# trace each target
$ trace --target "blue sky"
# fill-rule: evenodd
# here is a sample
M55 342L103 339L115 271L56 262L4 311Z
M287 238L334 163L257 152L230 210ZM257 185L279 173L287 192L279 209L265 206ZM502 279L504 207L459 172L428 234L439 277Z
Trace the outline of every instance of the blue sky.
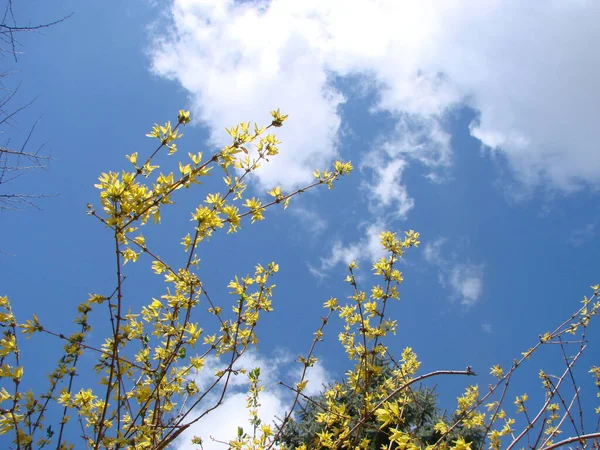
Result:
M70 310L90 292L111 292L114 282L110 233L85 214L85 203L99 204L94 184L100 172L128 167L124 154L149 152L153 145L145 135L153 124L175 119L178 109L191 109L193 120L179 146L182 150L211 152L227 142L224 128L243 120L269 123L269 111L278 107L291 116L279 134L282 153L253 179L252 194L257 195L278 184L290 190L310 182L312 170L327 168L334 159L352 160L356 170L329 191L311 192L293 200L288 211L268 211L266 221L244 228L236 235L219 235L201 249L201 276L210 290L224 299L229 278L250 272L255 263L279 262L274 312L260 325L260 349L251 357L268 367L307 351L327 297L351 294L343 282L347 262L356 258L363 269L365 290L369 285L369 262L378 255L377 234L384 229L420 231L422 246L407 253L400 301L390 312L400 320L399 334L388 341L393 352L413 346L427 369L474 367L485 387L490 365L507 364L578 307L580 300L598 280L600 155L600 87L600 57L597 52L599 4L589 1L567 2L474 1L356 2L351 6L332 1L256 1L178 0L167 5L149 1L53 3L33 0L17 9L22 22L45 22L74 13L68 20L41 33L23 35L18 63L5 56L2 67L19 70L13 81L22 80L18 102L37 101L20 116L11 138L18 142L35 119L42 115L32 146L48 141L54 159L47 171L28 174L6 186L14 191L59 194L38 203L42 211L1 212L3 234L1 263L3 272L2 293L10 296L22 320L34 312L60 329L71 326ZM187 193L152 234L161 254L174 259L181 255L178 243L189 227L188 213L216 182L209 182L197 193ZM129 269L128 300L135 309L160 292L161 282L148 273L149 261L141 261ZM322 365L314 378L320 382L338 379L347 367L333 331L318 350ZM447 404L462 389L460 382L437 380L438 388ZM45 346L60 345L43 339L34 358L49 364L55 359ZM286 395L270 390L269 405L278 411ZM590 354L581 364L585 372L593 363ZM552 368L551 357L539 362ZM588 338L598 343L598 330ZM214 430L217 417L205 427Z

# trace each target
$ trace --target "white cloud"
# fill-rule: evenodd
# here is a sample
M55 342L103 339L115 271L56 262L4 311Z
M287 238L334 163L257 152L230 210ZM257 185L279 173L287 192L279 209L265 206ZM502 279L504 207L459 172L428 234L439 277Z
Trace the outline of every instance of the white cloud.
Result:
M227 393L221 405L185 431L177 443L177 449L182 450L197 448L190 444L192 437L197 436L203 440L203 449L208 450L221 450L225 447L218 441L227 442L236 438L238 426L243 427L246 433L251 430L246 402L248 383L248 375L240 373L236 376L231 376ZM256 351L250 350L243 354L234 365L234 369L244 369L248 371L260 367L260 384L266 388L260 393L258 413L263 423L271 424L278 418L282 418L291 406L293 396L291 392L278 384L280 380L292 385L300 380L301 369L290 354L280 351L269 357ZM319 360L314 366L308 369L306 379L309 380L305 391L306 395L315 395L322 391L322 386L331 382L330 375ZM215 371L224 369L227 365L228 357L221 361L213 357L207 357L205 361L205 367L193 378L202 392L213 383ZM208 395L203 402L204 408L198 408L192 416L200 414L208 407L216 403L220 391L218 386L215 391Z
M277 381L279 365L289 363L290 357L284 354L277 354L270 358L266 358L256 351L249 350L244 353L236 362L232 368L239 369L251 370L257 367L261 368L261 381L266 384L272 384ZM214 381L214 376L215 372L225 369L228 365L230 360L227 356L222 360L211 356L204 359L206 360L203 368L198 375L193 377L200 390L204 390L210 386ZM233 387L247 386L248 380L246 375L241 374L236 376L231 377L229 384Z
M222 127L249 120L270 121L266 112L279 106L291 119L279 132L283 151L256 174L261 187L281 184L286 190L310 182L312 169L326 167L337 157L342 121L339 109L346 99L333 85L337 77L349 77L376 90L377 100L370 111L385 113L395 121L394 131L379 138L377 148L367 148L359 164L370 169L370 178L364 183L371 205L382 219L404 218L415 205L403 178L409 164L418 162L430 169L427 179L438 183L452 163L451 137L444 125L448 113L469 105L477 114L468 131L493 153L502 154L523 186L529 188L541 185L570 192L586 185L600 187L600 129L595 122L600 114L600 53L592 51L600 41L600 27L596 26L600 3L589 1L524 2L520 0L423 0L415 3L390 0L340 2L336 0L259 0L248 2L229 0L175 0L168 10L173 24L155 29L151 53L153 72L177 81L189 92L195 116L209 129L212 143L219 146L230 142ZM361 241L345 245L336 241L329 258L322 260L321 271L354 259L372 259L376 252L367 233ZM456 271L455 284L468 304L480 288L477 279ZM510 185L508 191L519 193Z
M392 215L398 218L405 218L407 214L414 206L414 199L409 197L406 186L402 182L402 176L404 171L407 166L407 161L400 158L386 162L383 158L374 155L365 161L363 166L373 171L372 178L375 183L364 182L363 185L369 192L370 205L372 210L379 214L388 209L392 211Z
M277 106L291 114L291 123L282 130L285 151L259 175L262 184L298 185L310 180L310 169L325 165L336 156L340 118L337 107L345 100L330 83L334 76L365 75L381 94L375 109L387 111L399 120L398 132L386 138L389 150L399 146L403 140L420 149L416 156L428 164L438 165L450 162L449 137L443 130L443 116L456 105L467 104L480 114L470 128L472 135L491 148L504 154L521 181L530 186L542 183L569 191L586 182L598 186L600 169L600 129L595 122L600 113L600 54L594 50L600 41L599 2L585 1L524 2L520 0L423 0L415 3L390 0L340 2L336 0L260 0L242 3L231 0L176 0L170 8L174 32L157 37L151 52L155 72L176 80L191 93L194 112L210 129L214 144L226 143L223 126L250 119ZM405 128L405 120L420 124L420 130Z
M307 263L307 267L309 271L309 273L320 281L321 281L328 277L329 276L326 272L324 268L320 267L316 267L309 263Z
M348 246L344 246L341 241L335 241L333 244L330 257L325 258L321 258L321 269L325 270L329 270L338 264L342 263L347 265L352 261L357 261L361 258L362 250L364 246L362 243L349 244Z
M600 235L600 231L598 225L598 221L587 223L584 227L573 230L568 240L568 243L574 246L578 247Z
M441 246L445 243L446 239L441 237L433 241L425 243L423 254L426 261L433 264L440 265L444 262L441 255Z
M296 205L292 205L289 209L293 215L297 216L307 229L313 236L318 235L325 231L328 225L327 220L323 218L320 214L313 210L308 209L302 206Z
M317 361L314 365L307 370L307 376L308 382L303 394L310 396L316 395L323 391L325 386L332 381L331 376L324 367L320 361ZM299 380L302 372L302 367L298 365L295 370L291 371L290 374L295 379Z
M222 450L229 447L222 442L227 443L236 438L238 426L242 427L245 432L251 432L252 427L249 423L248 411L246 407L246 393L238 392L227 397L220 406L184 432L178 440L176 446L177 450L197 450L197 446L191 444L191 439L195 436L201 437L204 450ZM258 415L264 423L272 424L275 416L281 417L288 403L284 403L279 395L271 391L263 391L260 396L260 405Z
M489 334L493 334L492 325L488 323L482 323L481 325L481 329L486 333Z
M291 116L288 124L277 132L283 151L260 170L259 179L264 186L280 184L286 188L296 187L311 181L314 168L326 168L337 153L337 134L340 124L337 108L344 98L328 84L329 75L324 63L322 54L314 51L312 42L318 29L308 10L276 2L268 6L265 2L240 3L229 0L182 0L174 2L171 8L174 28L174 35L159 36L153 46L152 57L154 72L176 80L191 94L193 112L210 130L212 142L219 147L231 142L223 128L245 120L270 123L268 112L278 107Z
M451 268L449 272L446 276L447 281L453 289L454 293L459 299L461 304L469 307L474 305L480 300L483 288L483 266L479 265L465 264L460 264Z
M514 1L499 3L472 17L464 17L459 21L468 31L467 40L483 32L482 38L472 45L472 60L462 60L463 67L456 66L447 73L473 92L470 104L480 112L480 121L472 124L471 133L485 144L504 153L521 179L527 183L549 182L559 188L569 190L579 186L582 180L598 185L597 171L600 166L600 154L597 150L600 132L594 121L600 111L599 97L600 91L596 82L600 69L600 55L590 49L599 43L600 31L595 24L600 12L600 4L591 1L569 2L522 2Z
M432 169L430 177L439 176L435 170L446 168L451 164L451 135L443 129L438 116L426 117L415 114L399 114L393 135L384 143L383 148L390 157L397 158L409 157Z
M442 246L446 243L446 238L440 237L433 241L425 244L423 254L426 261L438 268L438 278L442 286L449 287L452 291L454 299L458 299L462 305L469 307L473 306L480 301L482 295L483 289L484 268L483 264L475 264L458 262L455 254L447 259L442 253Z
M341 263L347 265L352 261L363 261L374 262L387 254L380 244L380 234L387 229L383 222L378 221L369 225L364 228L364 236L359 241L345 245L339 240L334 242L332 247L331 254L327 257L321 258L320 267L319 269L309 266L310 273L323 279L323 274L337 265Z

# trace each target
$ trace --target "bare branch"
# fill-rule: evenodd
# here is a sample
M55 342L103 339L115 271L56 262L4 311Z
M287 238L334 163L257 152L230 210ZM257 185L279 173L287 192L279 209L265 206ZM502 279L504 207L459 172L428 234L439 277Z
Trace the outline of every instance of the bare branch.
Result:
M42 30L58 24L70 18L74 13L69 14L59 19L44 23L38 24L26 24L28 25L19 24L14 13L12 0L8 0L5 9L0 26L0 38L9 48L9 50L0 47L0 51L12 53L15 62L18 60L17 55L18 55L17 48L18 43L17 36L19 33L38 32Z
M552 450L566 445L575 442L579 442L583 444L586 440L596 439L600 438L600 433L591 433L586 435L570 437L570 438L560 441L547 447L544 447L543 450Z
M15 180L25 173L38 169L45 169L52 155L41 153L47 143L42 144L33 151L27 149L31 146L31 139L39 121L39 117L24 135L21 143L15 146L11 142L13 137L12 132L18 131L15 120L18 115L32 104L36 99L17 106L11 105L20 89L21 85L19 82L15 87L7 87L0 84L0 89L7 92L0 100L0 128L0 134L5 134L7 128L11 131L11 135L5 135L5 142L0 144L0 186ZM16 16L12 0L7 0L0 21L0 52L11 53L16 63L17 60L18 33L37 32L58 24L71 17L72 13L59 19L43 23L21 23ZM8 210L19 211L21 206L27 206L39 209L35 200L54 196L56 194L48 194L0 191L0 210ZM15 74L15 70L8 70L0 73L0 80Z

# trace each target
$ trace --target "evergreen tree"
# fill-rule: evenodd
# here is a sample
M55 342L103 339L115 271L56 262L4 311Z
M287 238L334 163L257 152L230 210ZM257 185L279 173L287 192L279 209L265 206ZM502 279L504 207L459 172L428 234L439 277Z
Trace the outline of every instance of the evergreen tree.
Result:
M409 395L413 399L404 406L402 423L390 424L382 428L374 415L369 416L360 429L358 439L369 438L369 450L378 450L382 448L389 448L389 429L393 427L405 432L409 432L420 441L423 446L435 444L443 435L434 428L437 422L455 423L459 420L455 413L450 416L437 406L437 395L434 388L420 386L416 389L411 389ZM280 441L286 448L291 449L304 445L309 449L314 448L317 436L324 428L323 424L317 422L316 416L324 411L320 405L325 405L324 392L308 399L296 415L296 419L290 421L283 426ZM358 392L353 392L348 383L344 381L338 402L345 405L348 415L358 421L361 416L364 400L364 393ZM469 429L463 428L462 423L444 437L444 441L450 443L461 437L467 442L472 443L471 449L481 448L485 439L484 428ZM393 376L393 364L379 357L376 361L376 366L381 368L381 372L371 377L368 392L372 392L378 386Z

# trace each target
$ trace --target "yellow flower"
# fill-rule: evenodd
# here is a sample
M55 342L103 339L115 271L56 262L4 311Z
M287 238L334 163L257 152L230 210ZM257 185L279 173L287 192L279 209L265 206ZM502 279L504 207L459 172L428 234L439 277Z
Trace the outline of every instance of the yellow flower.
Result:
M453 442L455 443L454 444L453 449L456 450L470 450L471 448L471 443L467 443L463 438L460 438Z
M434 425L434 430L442 434L444 434L448 432L448 425L442 421L440 421Z
M13 352L18 349L17 348L16 339L14 335L10 334L4 338L0 340L0 356L5 356Z
M500 365L496 365L492 367L490 373L494 376L498 378L501 378L504 374L504 372L501 366Z
M273 118L271 125L275 127L280 127L282 126L284 121L288 118L288 115L281 114L280 109L271 112L271 115Z
M137 152L134 153L130 155L127 155L126 157L135 167L137 163L137 158L138 154Z

